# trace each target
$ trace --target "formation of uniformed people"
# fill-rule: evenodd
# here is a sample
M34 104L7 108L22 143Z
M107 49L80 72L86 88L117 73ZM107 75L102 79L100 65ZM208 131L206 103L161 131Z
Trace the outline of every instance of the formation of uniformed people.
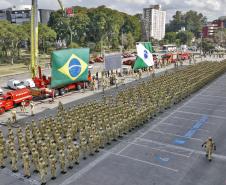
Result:
M226 71L226 62L221 62L217 63L201 63L194 66L190 66L185 69L163 75L159 77L144 81L119 91L113 96L103 96L101 100L96 100L66 109L64 107L62 103L59 103L58 110L56 116L42 119L36 122L34 120L23 129L19 127L15 131L8 125L8 133L5 137L0 129L0 167L3 168L7 165L11 165L12 172L17 172L23 166L24 172L24 176L28 178L34 173L39 173L42 185L46 184L49 178L54 179L58 177L60 171L63 174L80 163L81 158L85 159L89 156L95 155L101 149L110 144L134 129L143 125L151 118L162 112L175 103L179 102L221 74Z

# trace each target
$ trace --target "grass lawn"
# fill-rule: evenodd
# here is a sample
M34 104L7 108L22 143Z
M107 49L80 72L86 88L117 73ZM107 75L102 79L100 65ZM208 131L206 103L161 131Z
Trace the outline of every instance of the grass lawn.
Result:
M9 74L13 74L25 72L28 72L28 67L23 64L13 64L15 65L7 64L1 64L0 67L0 76L8 75Z
M20 59L19 60L15 60L13 65L10 64L10 60L9 62L0 64L0 76L9 75L18 73L29 72L28 66L24 64L30 64L30 58L29 54L23 53ZM46 63L49 63L50 61L50 56L48 55L40 55L39 58L39 60L41 67L44 67Z

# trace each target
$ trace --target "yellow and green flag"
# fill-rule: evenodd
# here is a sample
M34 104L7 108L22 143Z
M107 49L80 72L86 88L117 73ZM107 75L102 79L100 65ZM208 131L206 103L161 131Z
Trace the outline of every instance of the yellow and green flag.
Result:
M56 51L53 52L51 56L52 74L51 84L51 88L62 87L69 84L77 82L87 81L88 79L88 66L90 50L89 48L81 48L77 49L67 49Z

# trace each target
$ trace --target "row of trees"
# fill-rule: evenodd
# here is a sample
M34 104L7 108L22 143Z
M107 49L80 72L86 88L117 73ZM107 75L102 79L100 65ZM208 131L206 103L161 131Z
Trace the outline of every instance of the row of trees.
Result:
M56 48L56 40L66 41L67 47L89 47L94 50L101 50L102 48L119 49L119 46L123 43L124 48L127 49L134 48L135 42L141 40L141 24L138 16L132 16L103 6L99 6L101 7L89 9L81 7L74 7L75 16L66 16L64 12L60 10L52 13L48 25L39 24L39 52L46 53ZM30 50L30 23L21 24L21 25L12 24L7 21L0 21L0 63L9 61L13 64L15 60L19 60L21 57L21 49L25 49Z
M142 32L142 28L140 19L140 15L129 15L125 13L102 6L90 9L78 6L74 8L74 16L67 16L64 12L60 10L52 13L48 25L39 24L39 51L45 53L49 52L56 47L56 41L66 41L67 47L88 47L95 51L99 51L103 48L108 49L119 49L119 45L123 45L124 49L134 48L136 42L141 40ZM173 18L166 26L166 34L164 40L161 41L160 44L168 44L173 43L178 45L185 44L190 45L193 38L199 38L202 27L206 22L206 18L201 14L194 11L189 11L184 13L177 11ZM21 49L24 48L30 49L30 23L19 25L12 24L6 21L0 21L0 61L7 59L7 60L11 59L12 64L15 58L20 58ZM204 40L208 46L207 48L210 48L210 44L217 43L226 44L226 30L219 30L212 39ZM182 27L185 27L186 31L180 31ZM153 44L160 42L153 39Z
M10 22L6 21L0 21L0 63L6 61L8 62L10 60L13 65L15 59L20 59L21 55L21 49L24 48L29 50L30 44L30 23L23 24L21 25L11 24ZM55 44L56 34L57 33L46 25L40 23L39 28L39 50L42 52L46 52L48 48L54 44Z
M123 43L125 49L132 48L134 47L135 41L139 41L141 38L141 24L137 15L133 16L102 6L95 8L87 9L87 8L76 6L78 7L74 7L75 16L68 17L63 14L65 13L61 11L57 11L51 14L50 20L48 26L55 30L57 34L57 39L66 40L67 44L72 42L80 46L87 46L91 48L91 49L100 50L102 45L108 48L118 49L121 44Z
M186 44L187 45L191 45L192 40L194 37L194 33L190 31L181 31L177 32L170 32L166 33L164 40L164 43L167 44L175 43L177 45L182 45Z
M187 45L191 45L193 37L194 38L200 38L200 33L202 30L202 28L207 21L207 18L200 13L190 10L190 11L183 13L181 11L177 11L170 22L166 25L166 34L164 39L162 42L165 44L173 43L179 45L185 44ZM184 31L180 30L184 27L186 31Z
M166 32L177 32L183 27L188 31L192 32L193 33L195 37L200 37L200 33L202 30L203 25L205 25L207 21L207 18L202 14L191 10L183 14L181 11L177 11L173 18L166 26Z
M225 47L226 45L226 29L224 28L225 29L220 29L212 36L214 37L209 38L205 38L201 40L203 41L199 43L199 46L201 46L204 53L210 52L216 50L216 47L214 46L218 46L218 49L220 51L222 50L219 47L220 46L221 46Z

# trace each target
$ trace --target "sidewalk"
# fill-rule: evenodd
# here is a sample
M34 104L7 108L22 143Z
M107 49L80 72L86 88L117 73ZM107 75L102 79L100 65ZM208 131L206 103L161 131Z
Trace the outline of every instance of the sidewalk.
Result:
M88 97L97 93L99 93L103 92L103 90L100 86L99 90L93 91L86 89L84 93L82 89L79 93L79 91L76 91L68 93L61 97L56 97L54 102L51 102L50 104L50 99L48 99L40 101L36 101L35 104L35 114L43 112L47 110L53 109L57 107L60 100L63 104L67 104L80 99ZM26 107L28 112L24 114L21 112L20 107L13 109L17 111L17 120L20 120L29 117L32 119L32 117L30 115L30 107ZM0 122L3 126L5 124L9 117L10 118L11 118L11 114L10 111L9 111L0 116ZM174 68L174 64L171 64L164 68L156 69L155 68L155 73L157 74ZM137 78L130 76L126 76L125 79L125 84L135 81ZM204 61L221 61L225 59L208 58ZM149 72L145 72L142 74L142 78L144 78L150 76L150 74ZM183 66L188 66L190 62L186 61L183 64ZM201 59L200 59L195 62L197 63L201 62ZM109 88L105 90L107 90L115 87L116 86L112 86ZM122 84L117 85L120 87L121 85Z

